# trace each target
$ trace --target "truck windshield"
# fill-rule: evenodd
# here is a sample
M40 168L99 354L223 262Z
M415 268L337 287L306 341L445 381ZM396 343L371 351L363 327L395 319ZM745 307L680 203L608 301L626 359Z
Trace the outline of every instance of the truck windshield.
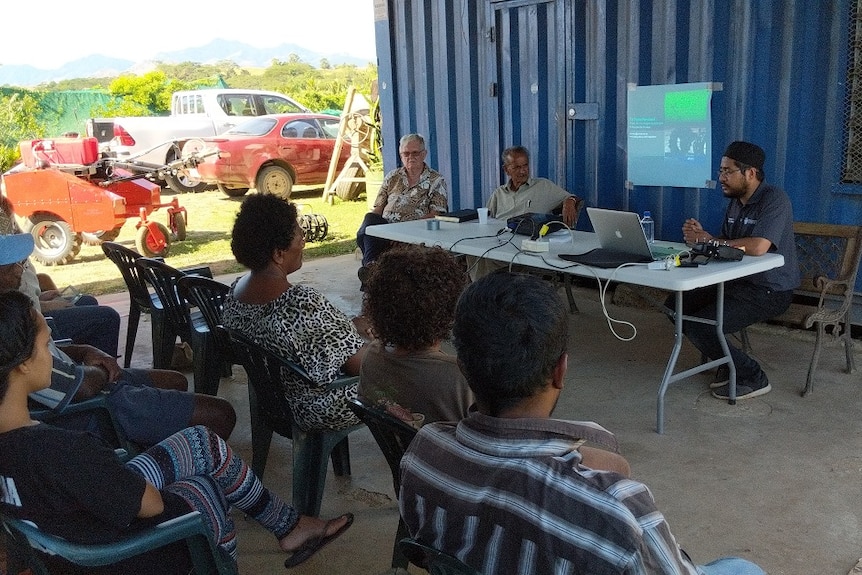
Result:
M256 118L245 121L226 131L225 134L236 134L256 136L261 136L266 134L271 131L278 121L274 118L262 117L256 117Z

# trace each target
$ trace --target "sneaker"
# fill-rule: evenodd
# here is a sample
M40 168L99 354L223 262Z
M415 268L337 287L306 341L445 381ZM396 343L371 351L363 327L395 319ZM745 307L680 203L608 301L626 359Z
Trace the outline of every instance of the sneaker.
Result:
M725 364L718 367L716 371L715 376L713 380L709 385L710 388L713 389L721 387L729 383L729 367Z
M759 385L751 380L744 380L738 381L736 388L736 399L748 399L763 395L771 391L771 386L765 374L762 381ZM726 400L730 399L729 390L729 383L713 390L712 396L719 399Z

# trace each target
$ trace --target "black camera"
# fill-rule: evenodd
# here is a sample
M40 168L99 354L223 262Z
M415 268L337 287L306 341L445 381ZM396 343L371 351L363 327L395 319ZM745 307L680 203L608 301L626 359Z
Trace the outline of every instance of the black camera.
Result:
M744 250L720 243L716 241L709 241L707 242L698 242L689 249L690 261L697 263L705 263L712 259L727 261L740 261L745 253Z

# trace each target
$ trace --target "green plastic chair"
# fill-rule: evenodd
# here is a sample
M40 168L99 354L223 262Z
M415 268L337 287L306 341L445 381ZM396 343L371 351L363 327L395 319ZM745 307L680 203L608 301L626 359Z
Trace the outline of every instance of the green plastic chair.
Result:
M84 567L107 566L178 541L186 541L194 567L193 573L200 575L234 575L238 573L236 565L232 559L216 547L208 534L199 512L193 512L164 522L116 542L104 544L79 544L41 531L34 523L0 515L5 533L9 573L18 573L29 568L34 575L51 575L42 554L59 556L72 563Z
M362 398L348 399L348 406L370 430L375 440L386 459L391 471L394 491L397 499L400 490L401 477L400 472L400 462L410 443L417 433L417 429L400 420L381 408ZM410 535L402 519L400 517L393 545L392 568L407 568L409 561L400 550L399 542Z
M404 538L398 543L402 552L413 564L426 570L432 575L481 575L481 573L468 566L455 557L433 548L412 538Z
M302 431L295 422L290 405L284 394L282 382L282 369L287 369L310 385L317 385L301 366L267 350L240 332L219 326L229 334L234 361L242 365L247 374L252 438L252 469L259 478L263 477L273 432L291 439L293 444L293 476L292 505L302 515L319 516L327 470L327 460L331 458L335 476L350 475L350 464L348 434L362 426L358 425L339 430L315 431ZM338 379L331 385L347 385L357 381L356 377Z

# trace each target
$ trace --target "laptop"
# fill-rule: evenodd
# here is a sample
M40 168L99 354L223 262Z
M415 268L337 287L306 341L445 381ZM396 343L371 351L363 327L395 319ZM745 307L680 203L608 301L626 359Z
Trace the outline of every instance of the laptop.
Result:
M645 236L638 213L587 207L587 212L601 247L582 254L560 254L559 257L564 260L600 268L614 268L627 263L646 263L662 259L679 252L675 248L650 245Z

